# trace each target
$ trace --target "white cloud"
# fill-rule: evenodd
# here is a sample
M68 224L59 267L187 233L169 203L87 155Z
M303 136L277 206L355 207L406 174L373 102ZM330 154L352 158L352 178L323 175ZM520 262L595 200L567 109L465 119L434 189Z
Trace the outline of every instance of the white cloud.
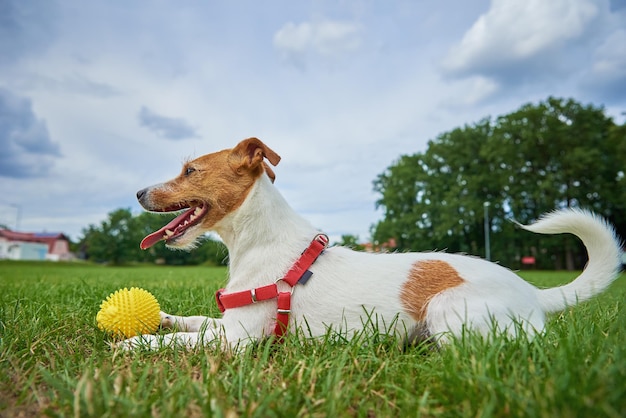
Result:
M463 106L474 106L484 101L500 90L500 84L492 79L478 75L470 77L462 82L458 87L458 96L456 96L454 104L460 104Z
M118 89L108 84L92 80L83 74L62 75L57 78L45 75L30 73L32 74L20 74L19 84L28 86L29 89L44 89L58 94L71 93L102 98L107 98L123 94Z
M152 131L162 138L174 140L193 138L199 137L194 128L189 125L183 118L175 118L163 116L156 113L147 107L143 106L140 110L138 117L141 125Z
M335 58L357 50L361 44L361 26L357 23L344 21L322 20L309 21L298 24L288 23L275 33L273 41L274 46L286 58L297 65L304 65L307 54L315 54L327 58Z
M57 159L61 156L59 144L52 141L45 121L39 119L33 110L31 100L14 94L10 91L0 87L0 148L2 152L0 156L0 177L15 178L42 177L47 174Z
M548 54L562 47L567 43L582 36L599 13L598 1L590 0L492 0L490 9L478 19L466 33L460 43L452 47L443 63L444 70L451 75L464 75L480 73L488 74L499 71L511 69L521 63L527 63L536 58L549 59Z
M596 51L596 59L592 67L592 72L594 76L611 80L618 78L619 79L626 77L626 28L613 32Z
M34 0L26 2L17 0L2 0L0 4L0 57L0 68L14 63L25 57L34 56L46 50L54 38L55 34L54 22L58 16L56 3L44 0Z
M622 101L626 94L626 29L619 29L610 34L600 46L594 51L593 58L593 64L583 79L582 83L584 88L593 96L603 100L608 103L612 103Z

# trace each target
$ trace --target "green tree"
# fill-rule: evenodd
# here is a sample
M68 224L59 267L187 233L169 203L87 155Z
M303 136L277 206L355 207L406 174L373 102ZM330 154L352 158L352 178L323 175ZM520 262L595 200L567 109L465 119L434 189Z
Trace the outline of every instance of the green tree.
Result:
M618 170L625 164L616 151L616 142L609 140L614 123L605 113L603 108L582 105L572 100L550 98L537 105L525 105L515 112L498 118L495 123L494 135L486 141L485 152L498 165L488 167L500 180L501 198L508 209L506 216L515 218L522 223L529 222L546 212L562 207L582 207L594 210L614 220L610 208L613 203L611 191L614 187ZM571 269L584 263L584 254L577 240L569 236L528 238L519 250L525 253L547 252L554 267ZM513 227L509 224L505 235L512 238Z
M88 259L98 262L106 262L114 264L121 264L134 261L140 258L139 250L136 243L139 236L134 224L132 214L130 209L118 209L109 213L107 220L101 222L99 226L90 225L87 229L83 231L84 238L82 240L86 255Z
M610 149L614 150L614 158L618 165L615 171L615 179L611 174L611 170L607 170L608 174L606 180L607 189L605 193L606 213L609 218L616 227L622 237L626 238L626 123L612 126L609 133L609 137Z
M359 243L359 237L354 235L346 234L348 235L342 235L340 241L336 243L338 245L347 247L357 251L363 251L365 250L365 246Z
M492 200L497 191L494 186L492 176L484 170L488 163L481 151L483 140L490 135L492 130L489 119L485 119L472 126L467 126L439 135L436 140L429 142L427 151L410 156L403 156L375 180L373 189L382 195L376 205L384 210L384 219L372 229L375 242L384 242L391 238L395 238L399 250L409 250L444 249L455 252L478 253L481 248L482 236L482 215L484 202Z
M515 219L523 223L531 222L543 213L562 207L585 207L602 214L618 225L618 229L623 233L625 208L624 199L625 134L626 128L616 126L601 108L581 105L573 100L550 98L536 105L529 104L512 113L446 132L429 142L426 152L402 157L374 181L374 190L381 195L376 204L383 209L384 217L372 230L374 240L382 242L393 236L401 250L445 249L484 255L484 203L489 201L489 227L494 258L516 267L522 255L536 255L546 265L571 268L584 262L584 254L579 244L570 237L533 236L517 230L509 220Z
M136 262L153 262L174 265L200 264L207 263L217 265L222 265L226 264L228 254L225 246L220 242L208 237L202 240L196 248L190 251L171 250L165 247L164 243L159 243L145 251L140 249L139 244L143 237L165 225L174 218L175 214L161 214L146 212L133 216L130 209L118 209L108 214L108 218L98 226L92 225L83 230L83 237L79 244L81 251L88 260L103 263L120 264Z

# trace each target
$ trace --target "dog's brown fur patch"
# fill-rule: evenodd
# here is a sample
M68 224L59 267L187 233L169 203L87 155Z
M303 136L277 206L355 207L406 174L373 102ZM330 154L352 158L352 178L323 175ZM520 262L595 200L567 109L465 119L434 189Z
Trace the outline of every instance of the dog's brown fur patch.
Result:
M457 271L448 263L440 260L425 260L414 263L407 280L402 287L400 297L403 307L410 316L417 321L423 321L426 313L426 308L432 297L445 290L462 284L464 281L459 275Z
M208 213L202 220L203 228L207 230L241 205L259 176L266 172L274 181L274 173L264 161L266 157L272 165L277 165L281 157L256 138L249 138L239 143L235 148L208 154L186 163L178 177L151 190L149 200L142 204L147 210L160 211L165 208L187 203L191 203L195 206L202 202L209 207Z

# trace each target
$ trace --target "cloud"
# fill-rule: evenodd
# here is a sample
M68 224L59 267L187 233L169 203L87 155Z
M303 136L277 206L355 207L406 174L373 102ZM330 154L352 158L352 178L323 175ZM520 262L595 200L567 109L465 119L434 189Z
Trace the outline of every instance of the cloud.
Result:
M34 74L27 74L20 77L20 84L28 88L39 88L51 91L57 94L64 94L66 93L93 97L105 99L119 96L124 94L121 90L109 84L101 82L94 81L85 76L80 74L64 75L57 78L46 75Z
M611 0L609 1L610 5L610 9L613 11L617 11L622 9L626 9L626 2L623 1L625 0Z
M596 97L599 95L607 101L622 101L626 95L626 29L621 29L614 32L595 50L593 63L590 71L583 79L583 88Z
M163 138L173 140L178 140L199 137L194 128L189 125L184 119L168 117L157 114L143 105L139 113L139 120L141 125L147 128Z
M498 79L510 77L516 78L530 73L535 75L545 72L547 67L558 67L558 52L565 46L582 38L600 12L597 2L590 0L492 0L491 8L477 20L465 34L460 43L451 48L443 63L443 69L447 75L461 77L480 74Z
M474 106L483 102L499 92L501 87L499 83L489 78L478 75L470 77L463 81L459 87L459 91L463 91L463 94L455 94L452 100L448 101L447 105L454 107L461 106Z
M0 66L11 64L26 55L33 56L45 50L50 45L55 34L54 21L57 15L55 2L44 0L35 0L26 2L19 0L0 0L0 57L1 55Z
M0 88L0 150L0 177L18 178L39 177L46 175L54 164L55 159L61 156L59 145L51 141L45 121L38 119L32 109L32 104L29 99L17 96L8 90Z
M310 22L304 22L297 24L290 22L286 24L274 34L273 45L283 56L287 60L299 67L304 67L308 56L313 55L324 58L334 59L342 56L347 53L355 51L361 46L361 27L358 23L343 21L322 20Z

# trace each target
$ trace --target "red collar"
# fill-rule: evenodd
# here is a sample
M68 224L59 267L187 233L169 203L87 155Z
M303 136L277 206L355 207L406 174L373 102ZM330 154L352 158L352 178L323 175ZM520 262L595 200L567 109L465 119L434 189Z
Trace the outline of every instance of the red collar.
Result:
M313 273L308 270L327 246L329 241L328 236L324 234L318 234L311 242L308 247L295 262L284 277L269 285L243 291L224 294L225 289L221 289L216 292L216 300L219 308L222 313L227 309L245 306L251 304L263 301L277 298L277 318L274 333L280 342L287 330L290 311L291 296L293 292L293 287L298 283L305 284ZM291 291L283 292L278 291L278 284L281 280L286 283L291 287Z

